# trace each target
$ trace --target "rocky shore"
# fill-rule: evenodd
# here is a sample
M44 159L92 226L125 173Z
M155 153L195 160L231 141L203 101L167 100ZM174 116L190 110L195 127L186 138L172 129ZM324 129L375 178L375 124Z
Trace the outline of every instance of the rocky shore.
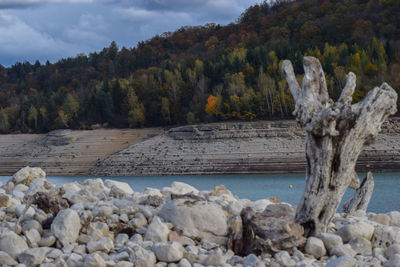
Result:
M299 128L295 121L258 121L256 122L232 122L185 126L171 129L165 133L128 147L99 161L89 172L93 175L127 176L136 175L171 175L194 174L235 174L280 173L285 172L304 173L306 164L304 149L305 145L305 132ZM357 171L400 171L400 118L391 118L383 127L375 143L368 146L361 154L357 163Z
M76 182L55 186L46 180L44 170L26 167L17 172L8 182L0 187L0 266L91 266L95 267L110 266L172 267L233 266L247 267L280 266L292 267L311 266L382 266L387 267L400 266L400 212L396 211L383 214L357 212L353 214L336 214L327 232L314 237L304 238L302 227L292 220L296 208L272 198L253 201L238 198L222 185L206 191L200 191L187 184L176 182L162 189L147 188L144 192L136 192L128 184L111 180L89 179L80 184Z

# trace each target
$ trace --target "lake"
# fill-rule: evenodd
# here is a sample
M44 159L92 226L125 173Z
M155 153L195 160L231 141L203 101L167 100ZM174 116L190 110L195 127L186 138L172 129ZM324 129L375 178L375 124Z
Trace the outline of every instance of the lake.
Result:
M212 189L216 186L222 184L226 186L233 194L239 197L254 200L271 197L275 197L285 202L295 205L299 203L305 184L304 174L280 174L258 175L216 175L186 176L146 176L124 177L100 177L104 179L112 179L129 183L134 191L141 192L147 187L151 187L160 189L171 184L174 180L187 183L195 187L200 190L207 190ZM395 210L400 211L400 173L374 173L375 185L374 191L367 211L379 213L387 212ZM88 178L98 178L96 177L52 176L48 176L47 179L54 184L61 184L74 181L83 181ZM343 199L346 200L353 195L354 190L348 189ZM4 183L11 177L8 176L0 176L0 181ZM360 174L360 177L364 178L365 174Z

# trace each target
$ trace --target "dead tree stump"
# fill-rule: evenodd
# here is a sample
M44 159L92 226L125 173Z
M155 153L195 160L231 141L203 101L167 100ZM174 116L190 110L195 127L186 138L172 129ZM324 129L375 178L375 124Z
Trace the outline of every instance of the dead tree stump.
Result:
M306 144L306 155L307 165L305 189L296 213L295 220L304 227L306 237L327 231L327 227L335 213L346 190L349 186L355 189L359 187L360 182L354 167L360 153L364 147L374 141L384 121L396 112L397 93L386 83L369 91L366 97L361 101L352 105L352 96L356 86L356 75L350 72L347 76L346 85L336 103L329 97L324 74L320 62L315 57L304 57L303 62L305 73L301 89L297 82L291 62L287 60L283 61L282 69L285 75L296 104L293 114L302 128L307 131Z
M361 211L366 212L369 202L371 198L374 186L374 180L373 176L371 172L368 172L361 185L355 192L353 196L344 204L343 205L343 211L346 213L352 213L357 211Z

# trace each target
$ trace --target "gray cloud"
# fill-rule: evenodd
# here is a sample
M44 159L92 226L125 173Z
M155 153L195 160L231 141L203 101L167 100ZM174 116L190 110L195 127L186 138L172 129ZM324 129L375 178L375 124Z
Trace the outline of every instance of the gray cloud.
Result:
M0 0L0 9L1 9L23 8L42 4L51 3L90 3L94 1L92 0Z

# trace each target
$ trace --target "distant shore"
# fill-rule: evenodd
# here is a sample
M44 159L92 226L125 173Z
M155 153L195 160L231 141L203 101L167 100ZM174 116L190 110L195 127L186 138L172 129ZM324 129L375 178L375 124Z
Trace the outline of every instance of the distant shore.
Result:
M53 131L47 134L18 134L0 135L0 175L11 175L24 166L41 166L48 175L75 176L97 175L108 176L218 174L291 173L301 173L305 171L305 160L304 153L305 133L297 125L295 121L257 121L255 122L236 122L216 123L179 127L166 131L160 128L136 129L102 129L86 131L64 130ZM400 118L393 118L385 124L375 143L367 147L360 156L357 167L359 171L371 170L375 172L400 171Z

